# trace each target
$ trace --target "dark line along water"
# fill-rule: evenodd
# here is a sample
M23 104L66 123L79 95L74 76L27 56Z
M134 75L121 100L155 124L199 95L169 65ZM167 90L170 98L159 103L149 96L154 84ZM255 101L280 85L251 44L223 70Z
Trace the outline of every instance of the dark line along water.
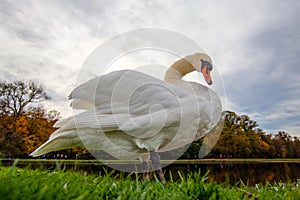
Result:
M247 185L254 185L258 183L264 184L267 182L296 182L300 180L300 161L294 162L291 161L287 162L282 162L278 161L274 162L233 162L217 162L219 161L211 162L195 162L194 160L192 164L188 162L179 162L179 164L171 164L163 169L167 180L170 179L170 172L172 175L173 180L180 180L179 171L184 177L190 172L196 172L200 171L203 175L209 171L208 178L209 181L215 181L219 183L226 182L230 184L234 184L241 180ZM59 168L60 169L77 171L89 174L104 174L107 172L117 175L119 171L113 169L97 161L93 162L83 162L64 160L45 160L31 161L21 160L14 163L12 160L2 161L2 165L6 166L10 166L14 165L21 168L54 170ZM125 173L125 175L129 173Z

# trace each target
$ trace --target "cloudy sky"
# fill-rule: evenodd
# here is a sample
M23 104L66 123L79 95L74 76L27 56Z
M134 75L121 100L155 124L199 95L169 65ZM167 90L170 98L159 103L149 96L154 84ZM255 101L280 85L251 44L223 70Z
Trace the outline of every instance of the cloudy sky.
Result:
M86 59L99 45L117 35L129 31L142 28L154 28L165 29L177 32L191 39L203 47L213 58L216 70L223 80L224 86L225 109L229 109L241 114L247 114L269 133L274 133L281 130L300 136L300 20L300 1L260 1L250 0L204 1L200 0L190 1L173 1L169 0L161 1L90 1L82 0L64 1L54 0L34 1L0 0L0 80L33 80L43 85L51 97L51 101L45 102L45 106L50 110L55 109L61 112L63 117L72 114L67 97L70 91L75 87L78 74ZM117 63L124 66L129 64L120 62Z

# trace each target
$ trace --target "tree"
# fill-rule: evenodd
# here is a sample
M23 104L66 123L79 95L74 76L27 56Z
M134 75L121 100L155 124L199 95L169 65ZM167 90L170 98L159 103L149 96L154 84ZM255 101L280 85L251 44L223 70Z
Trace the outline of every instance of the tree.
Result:
M292 144L293 147L294 157L299 158L300 156L300 138L297 138L295 135L293 138L293 146Z
M24 111L26 107L27 106L31 103L36 102L40 102L47 99L51 98L47 95L42 86L32 81L27 82L27 83L23 81L19 81L9 82L1 81L0 84L0 115L6 115L13 116L15 120L16 119L23 114Z
M273 141L271 140L270 136L266 135L262 130L258 128L258 123L250 119L250 117L246 115L242 115L240 116L235 113L231 111L223 111L224 120L224 124L222 132L218 141L210 155L214 157L224 156L229 157L265 157L275 155L275 149L273 145Z
M34 141L32 133L34 133L29 128L32 123L32 119L30 122L30 115L39 113L39 119L45 119L44 110L42 114L40 110L33 107L34 103L40 102L47 99L50 99L44 90L42 86L32 81L25 82L20 80L18 81L8 82L4 81L0 81L0 152L5 153L17 154L18 155L26 153L29 151L29 146L34 146L35 143L40 144L40 142L28 143L30 141ZM49 136L49 132L46 131L47 136ZM43 127L48 127L44 123ZM37 135L41 133L41 135L44 130L37 134ZM40 120L38 120L34 123L36 123ZM35 136L38 138L40 136Z
M4 116L0 116L0 153L9 154L13 154L17 155L22 154L22 151L20 147L23 145L22 142L21 135L14 131L15 127L16 127L15 124L16 120L11 116L5 115Z
M37 148L42 144L49 138L50 134L57 130L52 125L57 121L58 117L54 118L48 118L49 114L41 107L34 107L29 110L25 113L19 116L15 121L13 116L0 116L0 152L12 154L17 155L27 155ZM7 127L3 127L3 124L7 124Z
M46 112L43 108L39 107L34 107L29 110L24 117L26 117L27 124L26 128L27 129L22 132L22 139L24 143L25 147L23 150L24 153L28 154L35 150L38 147L43 144L56 129L56 128L53 127L54 123L58 120L59 116L59 113L55 111L49 111L47 114ZM49 118L53 112L56 113L56 117L54 119L53 117Z
M295 137L293 140L293 137L289 134L283 131L279 131L275 136L274 140L274 144L276 151L276 155L282 157L288 157L290 158L295 157L294 153L296 153L295 148L294 150Z
M224 111L223 114L224 122L223 129L219 138L217 142L212 150L207 157L242 157L247 158L251 157L264 158L275 158L273 157L283 158L287 157L292 158L300 158L300 138L294 137L287 133L283 131L281 131L274 135L270 134L266 134L262 129L258 128L258 123L250 119L250 117L246 115L239 116L235 112L229 111ZM192 143L185 153L185 156L195 157L200 148L202 143L197 141Z
M258 152L258 157L267 157L271 158L275 156L275 149L274 144L272 139L272 135L268 134L265 133L262 129L258 128L256 131L256 133L259 137L260 139L260 144L261 148L259 154Z

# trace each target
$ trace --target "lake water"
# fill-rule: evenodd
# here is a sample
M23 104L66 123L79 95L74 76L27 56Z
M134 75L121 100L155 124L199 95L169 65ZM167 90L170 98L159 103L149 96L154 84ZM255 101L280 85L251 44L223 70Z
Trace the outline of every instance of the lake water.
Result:
M300 163L249 163L245 164L237 163L218 163L213 164L202 164L184 165L180 165L170 166L169 169L173 171L197 171L200 169L202 173L209 171L209 179L218 182L229 182L230 184L234 184L240 180L242 180L245 184L249 185L253 185L259 183L265 184L267 182L281 181L282 182L288 182L290 181L295 182L300 179Z
M234 184L240 180L241 180L248 185L254 185L258 183L264 184L267 182L279 181L284 182L295 182L300 179L300 161L296 161L282 162L278 161L274 162L256 162L195 162L192 164L186 163L172 164L163 169L166 179L170 179L169 173L171 172L173 180L179 180L178 170L185 176L188 172L197 172L200 170L203 175L209 171L208 177L209 181L215 181L219 183L224 182ZM56 161L42 160L38 162L33 162L21 160L15 163L17 167L26 167L34 169L39 168L52 170L58 168L69 170L78 171L90 174L102 174L106 171L115 174L120 173L98 162L72 162L60 160ZM13 162L7 162L2 165L12 165Z

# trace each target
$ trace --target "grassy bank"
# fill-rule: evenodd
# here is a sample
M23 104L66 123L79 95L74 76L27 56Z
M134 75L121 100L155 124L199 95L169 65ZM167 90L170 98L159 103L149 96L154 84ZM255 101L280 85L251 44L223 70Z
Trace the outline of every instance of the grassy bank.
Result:
M247 187L240 183L233 186L225 184L219 184L212 182L207 182L207 177L198 175L201 173L192 173L178 181L168 181L165 185L155 180L149 181L139 180L137 176L136 180L129 177L124 177L121 172L118 176L113 176L109 174L99 175L100 176L82 174L82 173L63 171L56 171L52 172L37 170L21 169L14 167L0 167L0 199L253 199L257 198L262 199L300 199L300 188L299 184L292 183L288 184L268 184L264 186Z

